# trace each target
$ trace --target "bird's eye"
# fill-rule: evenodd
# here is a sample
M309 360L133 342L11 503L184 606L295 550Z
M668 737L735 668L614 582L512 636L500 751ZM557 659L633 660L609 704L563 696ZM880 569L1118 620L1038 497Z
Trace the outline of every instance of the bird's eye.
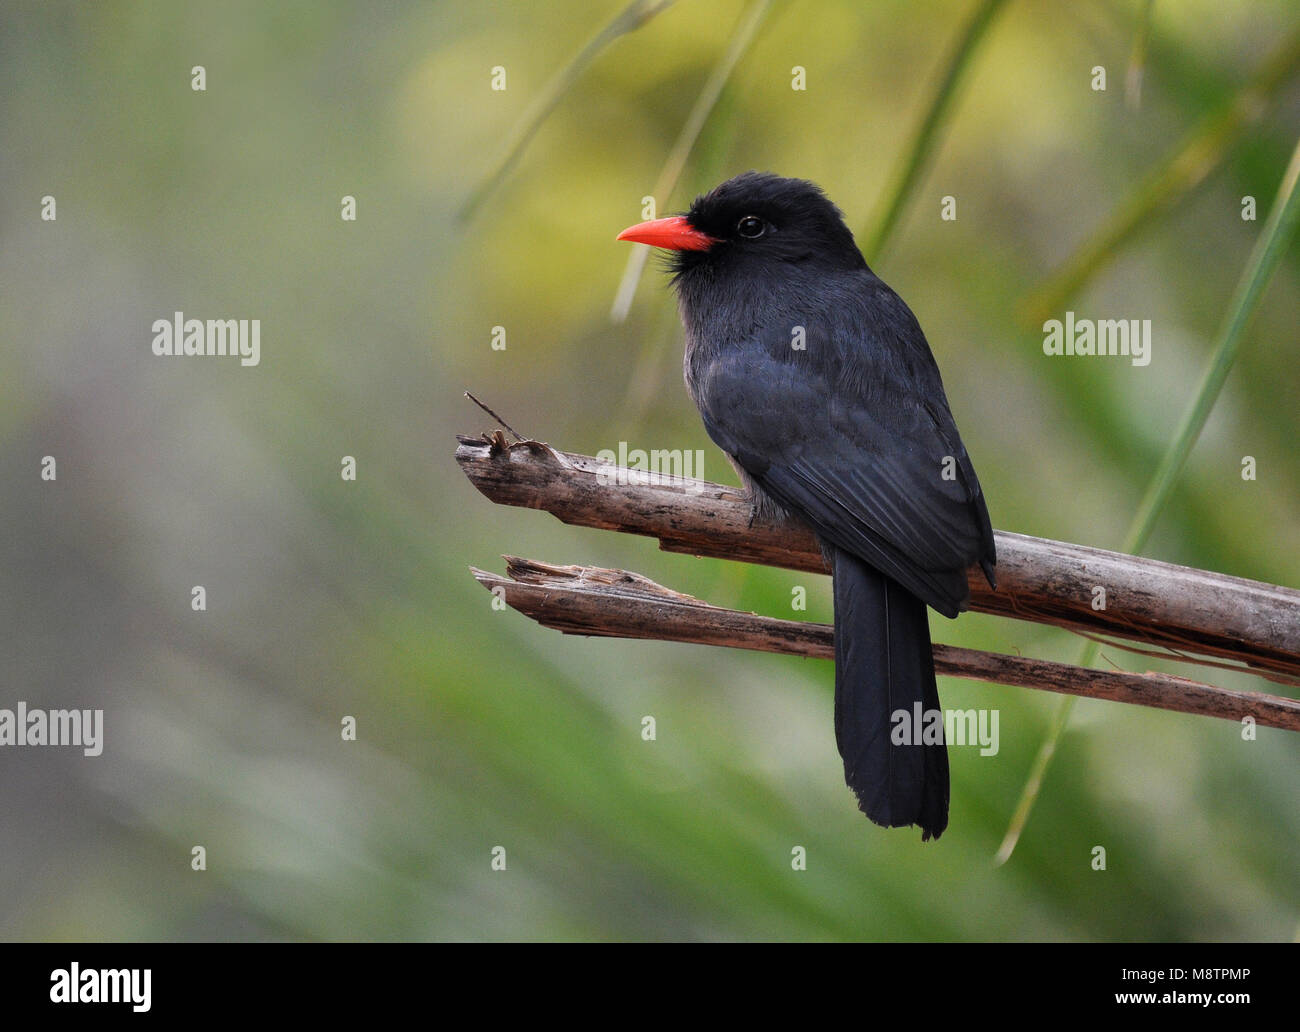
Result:
M768 227L764 220L756 216L749 215L742 218L737 225L737 232L742 238L755 239L762 236Z

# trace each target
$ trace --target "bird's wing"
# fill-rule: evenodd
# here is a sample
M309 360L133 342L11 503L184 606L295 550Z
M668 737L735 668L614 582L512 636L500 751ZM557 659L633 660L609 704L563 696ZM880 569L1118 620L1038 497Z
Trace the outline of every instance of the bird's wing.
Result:
M965 569L980 560L990 572L993 555L992 532L982 493L939 386L937 393L903 375L879 375L883 370L847 370L842 362L810 362L759 348L715 354L698 380L696 393L708 435L781 505L807 520L823 539L864 559L945 615L955 616L969 597Z

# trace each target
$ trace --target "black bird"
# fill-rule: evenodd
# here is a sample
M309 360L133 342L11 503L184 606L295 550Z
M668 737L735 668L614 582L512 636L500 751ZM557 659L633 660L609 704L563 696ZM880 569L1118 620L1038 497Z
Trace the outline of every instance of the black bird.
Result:
M948 823L949 771L925 605L953 618L968 602L967 568L978 562L992 587L996 559L992 529L981 487L951 415L936 362L913 312L868 267L838 209L812 182L749 171L696 199L686 214L637 224L618 237L670 250L685 337L684 379L711 439L728 455L748 488L756 514L778 518L791 514L811 524L832 572L835 617L835 731L848 783L867 817L883 826L921 825L923 841L940 835ZM915 716L931 714L927 736Z

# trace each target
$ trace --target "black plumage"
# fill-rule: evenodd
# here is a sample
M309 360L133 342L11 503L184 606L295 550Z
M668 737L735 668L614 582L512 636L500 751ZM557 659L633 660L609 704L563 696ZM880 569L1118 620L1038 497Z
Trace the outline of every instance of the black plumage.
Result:
M813 526L834 576L836 677L835 728L847 780L867 817L886 826L921 825L924 838L937 837L947 825L949 785L945 743L896 740L894 714L939 709L925 605L951 618L967 606L967 568L979 562L992 585L995 556L992 529L981 487L951 415L937 366L920 326L906 304L868 268L838 210L813 183L753 171L730 180L694 202L686 215L633 227L621 236L673 249L674 280L686 333L685 379L711 439L733 460L760 511L792 514Z

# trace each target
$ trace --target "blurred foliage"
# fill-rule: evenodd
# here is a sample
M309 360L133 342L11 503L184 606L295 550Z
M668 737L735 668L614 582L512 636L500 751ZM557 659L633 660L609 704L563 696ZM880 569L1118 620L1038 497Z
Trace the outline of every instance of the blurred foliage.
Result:
M629 446L704 449L706 477L732 480L680 385L680 332L665 281L651 271L621 326L607 315L628 253L613 237L639 213L748 4L681 0L595 52L469 223L456 217L542 94L626 2L321 4L15 4L0 8L0 283L0 471L7 701L104 707L106 751L95 760L64 750L4 750L0 931L6 938L1291 939L1300 920L1300 774L1294 737L1265 729L1249 744L1234 724L1081 701L1012 861L990 863L1056 701L1012 688L945 680L944 705L1000 710L1000 752L953 748L952 826L937 844L873 827L856 812L833 745L830 664L663 644L565 638L490 604L466 571L503 553L630 568L719 604L789 615L792 587L809 587L809 620L831 618L825 579L660 553L650 541L565 527L545 515L490 506L455 469L453 433L490 429L461 393L468 386L520 430L576 452ZM1153 319L1153 363L1043 357L1040 331L1015 315L1298 30L1292 2L1152 4L1139 109L1124 104L1124 77L1144 2L1006 3L983 34L915 176L878 272L907 299L926 329L999 528L1116 548L1197 384L1300 127L1300 87L1291 73L1194 190L1110 248L1067 303L1083 317ZM858 227L879 213L976 3L777 1L712 106L665 212L731 174L757 167L818 180ZM1291 246L1145 554L1276 583L1299 585L1296 319L1300 272ZM153 357L150 323L175 312L262 320L262 364ZM933 623L937 640L1070 661L1078 639L1054 629L969 614ZM1140 669L1144 659L1103 649L1104 661ZM41 456L58 457L58 481L39 480ZM207 586L208 612L190 611L192 585ZM342 716L357 717L359 741L340 742ZM341 456L357 456L358 481L340 480ZM1259 681L1213 672L1215 683L1254 689ZM208 871L190 871L192 845L207 847ZM941 196L957 197L958 221L939 219ZM1241 220L1242 196L1257 198L1260 222ZM1241 456L1257 457L1259 480L1241 480ZM1089 88L1094 65L1109 69L1107 92ZM808 871L791 871L792 846L808 849ZM57 197L57 222L39 219L44 195ZM338 217L346 194L358 198L358 221ZM657 741L640 740L644 714L658 719ZM207 92L189 89L195 64L207 68ZM508 849L508 871L488 867L496 845ZM1095 845L1107 848L1108 870L1090 869ZM792 67L806 68L807 91L791 90Z
M1150 481L1119 549L1124 553L1140 554L1163 514L1185 468L1186 462L1219 398L1236 360L1242 339L1272 281L1274 272L1293 240L1297 219L1300 215L1300 191L1296 190L1300 171L1300 146L1298 142L1245 269L1239 280L1201 381L1180 418L1177 428ZM1071 694L1062 698L1032 767L997 856L997 863L1005 863L1012 853L1035 802L1059 740L1079 699ZM1087 667L1094 666L1101 651L1102 639L1090 636L1082 648L1078 664ZM1243 480L1248 463L1243 458Z

